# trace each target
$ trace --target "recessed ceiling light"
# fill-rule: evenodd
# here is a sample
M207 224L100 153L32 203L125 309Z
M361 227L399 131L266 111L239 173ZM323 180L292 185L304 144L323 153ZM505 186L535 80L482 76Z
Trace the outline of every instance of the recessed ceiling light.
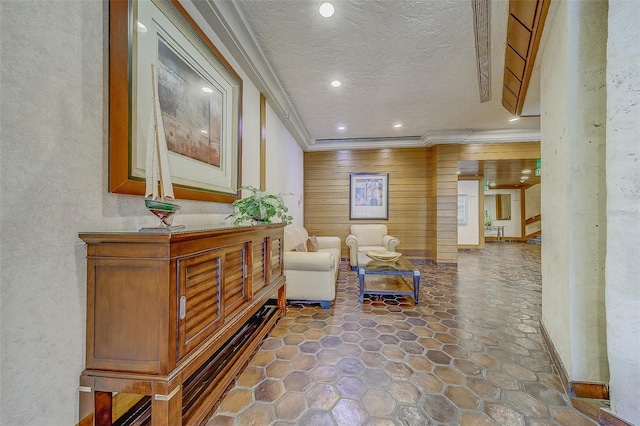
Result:
M147 32L147 27L145 25L138 21L137 24L137 28L138 32L144 33Z
M343 125L339 126L336 128L339 130L346 130L346 126L341 126Z
M497 185L495 184L497 183L493 182L489 184L490 187L494 187Z
M332 86L338 88L336 87L340 87L342 83L338 80L335 80L331 82L331 84Z
M459 171L457 171L457 175L460 175L461 172Z
M524 174L530 174L531 172L531 170L529 169L523 169L522 172Z
M403 127L403 124L399 123L395 124L392 126L395 128L399 128Z
M204 134L208 134L208 131L203 129L199 131Z
M208 93L213 93L213 89L212 89L208 87L203 87L202 90L203 92Z
M508 121L510 122L514 122L519 120L521 118L517 116L513 116L515 117L511 117Z
M320 15L326 18L330 17L334 14L335 10L334 6L330 3L329 2L325 2L320 5L319 10Z
M521 180L527 180L529 177L530 176L521 176Z

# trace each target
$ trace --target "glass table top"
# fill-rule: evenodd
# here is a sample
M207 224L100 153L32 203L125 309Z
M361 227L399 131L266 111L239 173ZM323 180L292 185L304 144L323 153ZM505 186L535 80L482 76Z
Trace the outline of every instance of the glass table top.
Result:
M365 264L359 266L359 268L364 268L365 273L391 273L396 272L398 273L407 272L405 273L412 272L418 269L418 267L406 259L402 257L394 261L384 261L372 260Z

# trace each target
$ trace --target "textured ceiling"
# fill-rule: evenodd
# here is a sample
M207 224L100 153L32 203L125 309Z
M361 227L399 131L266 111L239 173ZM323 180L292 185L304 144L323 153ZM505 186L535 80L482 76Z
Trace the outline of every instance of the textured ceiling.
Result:
M323 18L318 13L319 1L295 0L234 0L234 5L280 84L296 116L316 149L333 144L348 146L360 138L384 139L412 137L423 145L446 134L450 142L463 142L471 135L480 135L488 141L518 140L518 133L530 135L539 131L539 118L523 118L514 124L507 121L510 115L501 105L501 99L508 4L507 0L491 0L491 101L480 103L473 26L472 1L458 0L405 1L401 0L335 0L336 13L330 18ZM330 82L336 79L343 83L339 88L331 87ZM393 127L397 122L404 125L398 129ZM337 126L346 126L346 130L339 130Z

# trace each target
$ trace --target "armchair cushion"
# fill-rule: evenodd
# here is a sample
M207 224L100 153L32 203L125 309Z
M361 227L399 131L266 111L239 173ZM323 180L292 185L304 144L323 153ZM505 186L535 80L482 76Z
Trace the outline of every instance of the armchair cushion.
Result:
M359 263L365 262L369 260L365 253L372 250L394 251L399 243L399 239L395 237L388 235L386 225L372 224L364 225L351 225L351 234L347 236L346 243L349 248L350 262L352 269L356 269Z
M307 239L306 243L306 247L308 252L317 252L318 250L318 241L316 236L311 236Z

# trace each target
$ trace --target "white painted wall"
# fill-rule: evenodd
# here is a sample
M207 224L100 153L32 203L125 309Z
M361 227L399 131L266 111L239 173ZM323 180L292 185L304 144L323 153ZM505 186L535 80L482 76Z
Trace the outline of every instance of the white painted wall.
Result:
M542 271L543 281L542 320L572 380L593 381L608 381L604 299L604 267L606 235L605 204L605 171L604 164L605 142L605 60L607 1L570 2L552 2L544 33L540 55L541 65L541 123L542 185L541 211L543 219Z
M487 203L485 197L484 209L491 214L493 226L504 226L504 236L517 238L521 237L521 209L521 197L520 190L503 189L491 190L492 189L484 191L484 195L510 194L511 220L495 220L496 216L495 211L491 211L490 203ZM495 236L496 231L485 231L485 236ZM495 200L494 202L494 209L495 207Z
M627 1L609 1L607 56L607 121L606 125L607 207L606 304L607 341L610 377L611 410L630 423L640 425L640 314L640 223L640 145L638 138L640 131L640 50L640 3Z
M479 185L477 180L460 180L458 183L458 195L467 195L467 225L458 225L458 245L479 245L479 228L480 224L479 219Z
M1 288L0 299L0 425L72 425L78 422L78 379L84 367L86 284L86 247L77 237L78 232L92 230L135 230L143 226L155 225L157 219L146 211L141 197L107 194L108 159L107 20L106 3L96 0L51 2L43 0L23 2L0 1L0 35L2 42L0 69L0 267ZM216 38L215 43L241 76L244 83L244 145L250 153L259 143L257 91ZM229 205L180 200L182 210L173 223L198 226L222 223L231 209ZM280 180L301 182L302 156L288 145L293 154L290 159L283 155L270 159L283 164L268 164L269 170L279 170ZM247 153L243 156L243 182L255 182L258 159ZM272 117L271 123L286 140L281 125Z
M292 194L284 197L285 203L289 209L289 213L294 219L293 226L304 226L304 184L303 161L303 151L274 112L272 108L268 106L266 119L267 123L267 160L266 189L272 192L287 192Z

